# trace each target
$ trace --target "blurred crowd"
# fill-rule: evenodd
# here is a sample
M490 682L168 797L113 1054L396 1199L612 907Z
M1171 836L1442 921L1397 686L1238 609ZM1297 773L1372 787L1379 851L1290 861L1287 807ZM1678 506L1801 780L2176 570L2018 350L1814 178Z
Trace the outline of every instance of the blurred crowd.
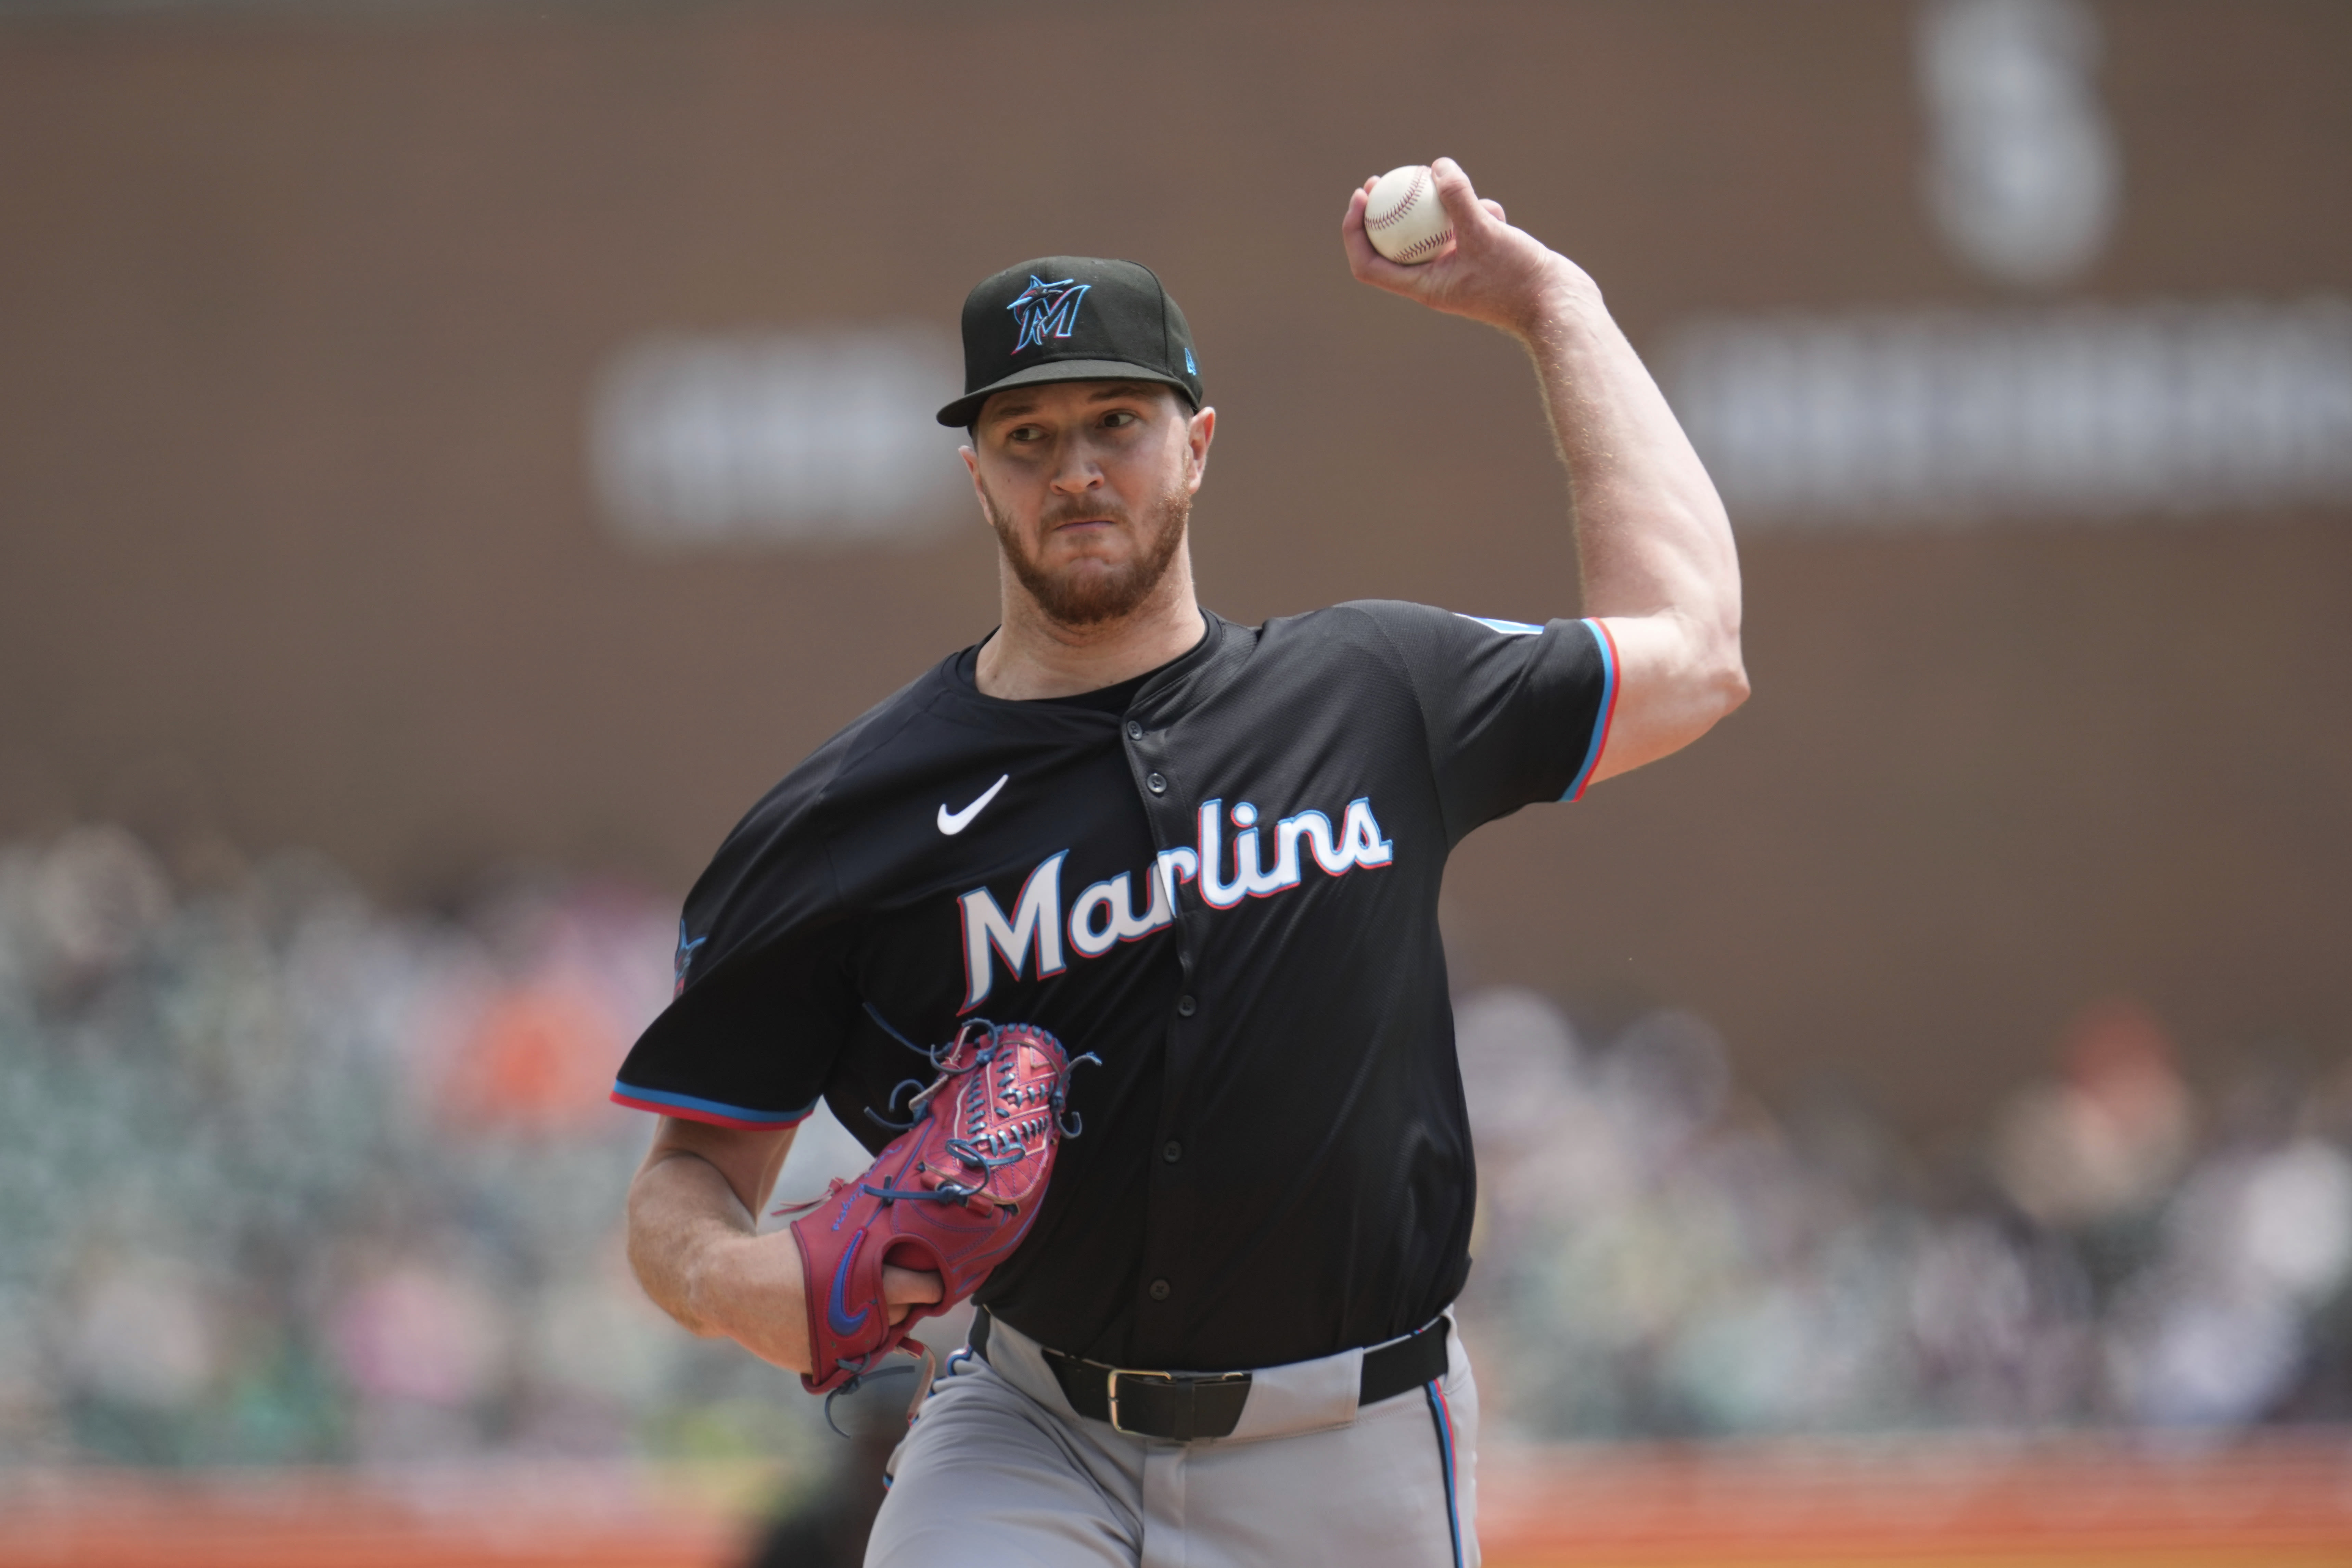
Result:
M2215 1104L2199 1103L2157 1019L2121 999L2086 1009L2062 1042L2053 1078L2016 1092L1981 1137L1946 1150L1911 1148L1836 1098L1775 1114L1737 1089L1721 1042L1699 1019L1668 1010L1640 1018L1603 1049L1588 1051L1549 1001L1527 992L1490 991L1463 1001L1459 1034L1482 1174L1477 1261L1463 1302L1465 1333L1483 1363L1512 1373L1481 1382L1495 1429L1540 1438L2126 1427L2210 1434L2260 1423L2352 1418L2352 1076L2314 1083L2250 1072Z
M112 828L82 828L46 843L0 849L0 1462L268 1463L645 1455L779 1457L824 1440L792 1377L725 1345L691 1340L645 1301L626 1269L619 1216L649 1120L604 1100L619 1055L669 996L675 913L628 889L516 882L445 915L388 914L320 860L288 855L177 887L144 845Z
M128 832L92 826L0 851L0 1463L369 1463L482 1457L807 1458L831 1442L794 1379L725 1344L693 1341L643 1301L622 1255L621 1203L649 1126L604 1098L625 1044L669 996L674 911L638 891L593 883L515 881L444 913L388 912L318 859L292 855L177 880ZM1721 1041L1691 1016L1654 1012L1593 1049L1538 995L1495 989L1462 1000L1460 1038L1483 1180L1465 1333L1484 1365L1492 1431L1532 1439L2116 1425L2200 1428L2352 1416L2352 1096L2345 1084L2257 1085L2208 1105L2182 1081L2158 1021L2126 1002L2092 1009L2076 1024L2050 1082L2023 1090L1967 1153L1929 1158L1848 1105L1770 1113L1733 1083ZM779 1197L804 1197L865 1161L854 1140L820 1114L797 1145Z

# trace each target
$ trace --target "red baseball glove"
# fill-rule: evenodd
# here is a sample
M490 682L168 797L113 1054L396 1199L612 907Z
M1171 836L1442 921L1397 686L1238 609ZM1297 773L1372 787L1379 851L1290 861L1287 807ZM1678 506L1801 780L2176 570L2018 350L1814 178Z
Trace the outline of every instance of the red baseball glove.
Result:
M938 1072L928 1087L911 1079L892 1094L920 1089L908 1106L913 1116L860 1179L835 1182L791 1228L802 1257L814 1369L802 1379L813 1394L837 1391L877 1365L919 1322L968 1298L1027 1235L1047 1185L1058 1141L1081 1130L1065 1104L1074 1062L1053 1034L1034 1026L971 1019L947 1046L926 1050L898 1038L928 1059ZM943 1288L939 1302L916 1304L893 1325L881 1285L884 1264L940 1273Z

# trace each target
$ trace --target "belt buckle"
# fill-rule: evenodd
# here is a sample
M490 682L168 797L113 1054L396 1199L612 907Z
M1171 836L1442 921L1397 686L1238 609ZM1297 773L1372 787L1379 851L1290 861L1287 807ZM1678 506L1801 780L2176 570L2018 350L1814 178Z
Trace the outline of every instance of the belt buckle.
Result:
M1119 1406L1119 1382L1122 1377L1156 1381L1172 1386L1177 1380L1169 1373L1114 1368L1108 1369L1108 1397L1109 1422L1114 1430L1128 1436L1147 1437L1152 1435L1124 1427L1120 1422Z
M1129 1437L1189 1441L1198 1435L1198 1400L1202 1388L1228 1388L1237 1385L1246 1390L1253 1381L1251 1373L1183 1374L1106 1367L1108 1417L1114 1430ZM1125 1426L1120 1418L1119 1379L1126 1378L1184 1393L1174 1431L1149 1431ZM1229 1426L1210 1435L1223 1437L1232 1429Z

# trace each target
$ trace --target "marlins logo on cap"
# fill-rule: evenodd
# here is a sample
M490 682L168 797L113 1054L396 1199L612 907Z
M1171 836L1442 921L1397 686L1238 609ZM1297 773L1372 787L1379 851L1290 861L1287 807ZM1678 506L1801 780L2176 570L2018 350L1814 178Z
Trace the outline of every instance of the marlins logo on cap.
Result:
M1031 276L1028 287L1008 306L1020 321L1020 331L1013 350L1015 355L1026 348L1042 345L1048 335L1066 339L1071 336L1084 296L1092 286L1066 278L1051 284Z
M966 374L964 394L939 411L939 423L951 426L971 425L990 394L1016 386L1073 381L1147 381L1171 385L1197 410L1204 402L1190 327L1155 274L1136 262L1088 257L1050 256L1010 267L982 282L966 298L961 321Z

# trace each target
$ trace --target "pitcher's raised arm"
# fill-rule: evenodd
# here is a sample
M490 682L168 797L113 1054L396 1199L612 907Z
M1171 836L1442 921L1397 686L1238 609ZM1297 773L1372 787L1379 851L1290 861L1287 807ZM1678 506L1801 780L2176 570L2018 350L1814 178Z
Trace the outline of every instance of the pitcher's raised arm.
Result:
M1524 345L1534 361L1559 455L1568 469L1586 614L1604 625L1617 665L1615 706L1592 778L1605 779L1688 745L1745 700L1749 689L1740 653L1740 586L1737 555L1727 514L1709 477L1653 378L1605 308L1600 290L1580 267L1508 223L1501 204L1479 198L1465 173L1449 158L1431 165L1436 193L1451 223L1454 239L1427 262L1407 266L1382 257L1365 234L1365 209L1372 180L1351 195L1341 234L1353 274L1361 281L1507 331Z

